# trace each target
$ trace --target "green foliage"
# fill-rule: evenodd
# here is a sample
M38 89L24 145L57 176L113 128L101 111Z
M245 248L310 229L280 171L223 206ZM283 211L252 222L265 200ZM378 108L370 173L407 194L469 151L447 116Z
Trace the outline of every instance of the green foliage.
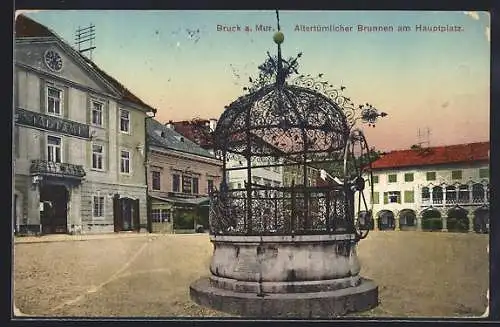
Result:
M205 206L203 207L199 207L197 211L197 216L196 221L197 225L203 225L205 229L209 227L209 207Z
M469 224L468 219L467 217L463 218L448 218L447 221L447 229L450 231L467 232L469 228Z
M441 230L442 228L443 227L441 218L423 218L422 221L422 229L425 230Z
M177 229L193 229L194 227L194 222L196 215L196 213L191 211L178 211L174 216L174 228Z

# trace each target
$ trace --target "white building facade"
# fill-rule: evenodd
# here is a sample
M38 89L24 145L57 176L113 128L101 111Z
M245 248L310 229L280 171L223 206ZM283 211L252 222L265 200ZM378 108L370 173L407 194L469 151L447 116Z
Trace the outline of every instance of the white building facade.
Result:
M278 187L282 186L283 180L283 166L272 166L279 163L270 158L264 157L259 160L251 163L251 167L270 165L267 167L252 168L251 173L252 183L255 184L274 187ZM242 156L231 155L231 157L226 164L226 168L237 168L237 169L228 171L227 181L229 189L239 189L244 188L247 181L247 160Z
M370 199L369 187L365 188L365 197L373 202L374 229L385 230L432 230L466 232L487 232L489 228L489 142L475 143L431 148L393 151L384 155L373 163L374 197Z
M145 121L148 112L154 111L124 88L121 84L98 68L95 64L76 51L46 27L20 14L16 20L14 91L13 161L14 171L14 226L19 233L83 233L125 231L138 231L146 228L146 195L147 189L144 163Z

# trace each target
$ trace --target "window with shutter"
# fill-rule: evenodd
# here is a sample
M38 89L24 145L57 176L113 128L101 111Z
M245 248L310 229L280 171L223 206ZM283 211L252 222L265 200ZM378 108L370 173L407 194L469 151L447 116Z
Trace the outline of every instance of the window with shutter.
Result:
M456 180L458 179L462 179L462 171L460 170L455 170L457 171L452 171L452 179Z
M436 180L436 172L428 172L427 171L426 176L427 181L432 181Z
M413 203L414 201L414 192L412 191L405 191L404 194L404 202L407 203Z
M388 193L386 192L385 191L383 197L384 195L384 204L388 204Z
M372 200L373 204L379 204L379 192L373 192L373 198Z

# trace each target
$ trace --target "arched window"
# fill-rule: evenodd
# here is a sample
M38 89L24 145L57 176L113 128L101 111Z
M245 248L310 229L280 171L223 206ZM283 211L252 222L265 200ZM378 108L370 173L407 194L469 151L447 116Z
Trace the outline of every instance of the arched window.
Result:
M447 203L451 203L453 204L457 202L457 195L455 186L447 186L446 189L446 201Z
M472 199L474 203L480 203L484 202L484 188L482 184L478 183L477 183L472 186L472 193L473 199Z
M433 187L432 198L432 202L436 204L438 204L442 203L443 199L443 191L442 187L438 186L434 186L436 187Z
M422 190L422 201L429 201L430 197L430 192L428 187L423 187Z
M468 185L462 184L459 188L459 202L461 203L465 203L469 202L469 189Z

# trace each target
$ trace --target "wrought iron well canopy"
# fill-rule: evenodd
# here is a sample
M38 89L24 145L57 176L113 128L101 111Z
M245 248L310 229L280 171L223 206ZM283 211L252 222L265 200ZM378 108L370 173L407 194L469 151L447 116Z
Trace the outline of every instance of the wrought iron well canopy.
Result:
M358 119L372 125L379 116L386 116L369 104L356 107L349 98L342 96L343 87L336 89L322 79L322 73L317 78L301 75L293 79L289 78L297 72L299 54L295 59L283 60L281 53L282 34L280 35L279 17L277 12L278 30L274 37L278 50L278 57L270 57L260 68L262 76L275 76L274 80L249 89L250 93L242 96L226 107L217 124L214 134L214 149L223 162L223 178L219 189L211 194L210 227L212 234L231 235L290 235L356 233L358 239L366 236L371 219L371 210L364 198L365 180L372 188L370 160L363 162L369 155L369 148L361 130L354 128ZM252 180L254 173L257 168L276 169L282 173L294 169L299 172L296 178L280 185L263 185ZM246 172L246 181L241 188L229 188L227 176L238 170ZM324 167L342 167L336 175L319 181L320 173ZM358 193L358 212L363 212L361 219L355 219L355 197ZM228 167L228 162L235 161L242 164Z

